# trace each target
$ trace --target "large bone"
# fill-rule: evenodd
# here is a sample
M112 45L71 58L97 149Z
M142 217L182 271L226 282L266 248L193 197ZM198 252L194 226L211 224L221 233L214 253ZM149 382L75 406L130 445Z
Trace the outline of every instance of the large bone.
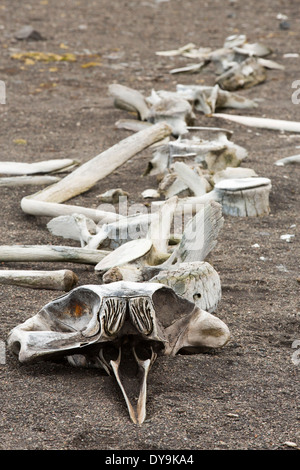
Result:
M142 423L146 416L146 389L148 373L158 354L172 356L181 351L192 353L201 352L203 348L220 348L230 340L230 333L226 324L214 315L200 309L193 303L177 295L170 287L157 283L117 282L109 285L84 285L48 303L36 314L10 331L7 343L10 350L17 355L20 362L25 364L36 361L56 359L64 356L71 365L104 368L109 374L113 372L124 396L131 419L134 423ZM143 375L139 388L136 412L128 397L124 381L120 370L122 351L127 359L130 348ZM117 360L110 349L117 348L118 352Z
M300 132L300 122L273 119L248 116L233 115L221 113L216 113L211 116L214 117L223 119L247 126L266 129L282 131L295 132Z
M0 270L0 284L13 285L37 289L44 289L68 291L74 287L78 280L78 279L74 272L65 269L65 270L46 271L26 270Z
M29 213L34 214L34 201L39 201L57 203L64 202L88 190L99 181L123 164L135 155L155 142L161 140L166 136L171 134L171 128L165 123L159 123L130 136L83 164L77 169L57 183L31 196L23 198L21 202L21 206L24 211ZM30 199L31 205L26 202Z
M95 265L98 263L109 253L103 250L91 250L84 248L77 248L65 246L34 245L33 245L0 245L0 262L26 262L30 261L35 262L61 262L68 263L66 262Z

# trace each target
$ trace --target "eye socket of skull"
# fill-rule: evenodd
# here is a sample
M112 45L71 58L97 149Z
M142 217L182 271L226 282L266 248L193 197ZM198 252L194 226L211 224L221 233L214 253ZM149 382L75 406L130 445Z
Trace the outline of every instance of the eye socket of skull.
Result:
M163 327L165 328L172 324L175 321L190 314L195 308L195 304L184 298L179 296L171 289L167 287L166 288L162 288L153 293L152 300L156 316Z
M65 295L49 303L41 310L40 314L45 317L50 324L53 331L81 331L86 336L91 336L99 332L100 326L97 315L100 305L100 299L98 295L91 290L80 288L81 289L76 289Z

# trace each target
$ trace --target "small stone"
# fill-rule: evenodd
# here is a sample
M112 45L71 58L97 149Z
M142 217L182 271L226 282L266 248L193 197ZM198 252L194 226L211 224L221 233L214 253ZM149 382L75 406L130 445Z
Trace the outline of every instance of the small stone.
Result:
M42 40L44 39L38 31L34 30L32 26L28 25L27 26L23 26L20 30L15 33L15 38L19 40L30 40L28 39L35 40Z
M280 29L283 30L289 30L290 28L290 23L287 21L281 21L279 25Z

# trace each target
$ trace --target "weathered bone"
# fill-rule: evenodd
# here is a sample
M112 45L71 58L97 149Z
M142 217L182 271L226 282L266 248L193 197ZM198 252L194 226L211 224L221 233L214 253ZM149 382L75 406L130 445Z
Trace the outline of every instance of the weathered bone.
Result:
M66 262L95 265L101 261L108 253L106 250L91 250L84 248L78 248L66 246L32 245L0 245L0 261L5 262L41 261L42 262Z
M181 350L193 353L201 352L203 348L221 348L230 340L230 333L226 324L215 316L198 308L194 303L180 297L170 288L158 283L145 283L118 282L107 285L85 285L77 288L47 304L36 314L10 331L8 339L8 348L18 356L20 362L25 363L66 356L71 365L83 365L103 368L109 373L113 372L124 396L132 422L142 423L146 416L146 387L148 372L158 353L173 356ZM129 399L119 372L121 361L121 352L128 345L132 348L134 356L143 372L136 413ZM148 360L140 359L140 355L137 351L138 347L146 351L150 347L151 352ZM109 356L108 346L114 346L118 351L117 359Z
M202 176L198 174L191 168L183 162L176 162L174 165L174 169L178 176L190 189L195 196L201 196L207 192L207 180Z
M88 244L92 237L92 233L96 231L96 225L92 219L87 219L84 215L75 213L69 216L60 216L53 219L48 222L47 227L50 232L54 235L69 239L76 240L80 241L81 247L83 247Z
M209 312L213 312L216 310L221 298L221 283L219 275L215 269L207 262L199 261L201 262L189 262L181 263L168 269L162 270L155 276L150 279L150 282L158 282L170 287L179 295L194 303L200 308Z
M24 211L34 214L34 208L36 200L38 212L40 207L37 203L42 202L60 203L72 198L88 190L100 180L109 174L139 152L153 143L162 139L171 133L170 127L165 123L160 123L132 135L121 141L102 153L83 164L77 169L57 183L31 196L28 196L22 199L21 206Z
M92 220L96 223L112 223L125 217L114 212L103 210L89 208L80 206L65 204L55 203L44 201L37 200L33 197L28 196L23 198L21 202L21 206L24 212L32 215L39 216L53 217L53 218L61 216L71 216L75 213L79 213L84 216Z
M0 178L0 186L10 186L17 187L15 186L34 185L46 185L53 184L59 181L60 179L59 177L44 175L46 176L24 176L6 177Z
M78 279L74 272L68 270L46 271L24 270L0 270L0 284L11 285L39 289L44 289L68 291L72 289L77 283Z

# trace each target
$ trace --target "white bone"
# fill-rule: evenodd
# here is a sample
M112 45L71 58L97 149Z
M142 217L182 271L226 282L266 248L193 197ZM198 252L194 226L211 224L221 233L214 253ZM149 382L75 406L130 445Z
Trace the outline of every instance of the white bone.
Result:
M264 118L249 116L232 115L221 113L216 113L211 116L223 119L238 123L247 126L267 129L283 131L294 132L300 132L300 122L272 119L268 118Z
M114 97L116 101L117 99L124 103L135 109L139 116L142 121L148 120L149 114L149 108L146 101L145 97L138 91L120 84L111 84L109 87L109 91L110 95Z
M287 157L277 160L275 163L276 166L284 166L288 164L293 164L300 163L300 155L295 155Z
M18 162L13 162L9 161L5 162L0 162L0 174L19 175L26 175L42 173L52 173L62 169L66 169L71 166L76 162L70 159L56 159L50 160L30 163Z
M98 263L109 253L103 250L91 250L84 248L78 248L65 246L35 245L0 245L0 261L7 262L37 261L46 262L70 262L75 263L96 265Z
M47 185L55 183L59 181L61 179L57 177L45 175L46 176L24 176L6 177L0 178L0 186L14 186L12 187L27 185Z

